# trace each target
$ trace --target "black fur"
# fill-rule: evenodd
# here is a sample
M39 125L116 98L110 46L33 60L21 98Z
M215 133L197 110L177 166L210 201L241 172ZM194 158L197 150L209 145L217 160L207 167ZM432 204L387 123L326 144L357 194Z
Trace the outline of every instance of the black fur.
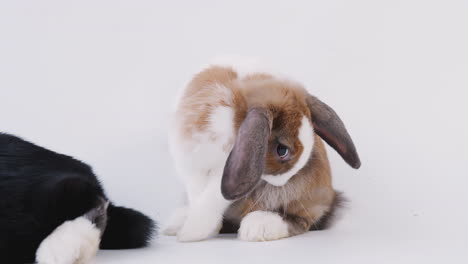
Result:
M102 205L102 199L108 200L100 183L88 165L71 157L54 152L25 141L15 136L0 133L0 263L34 263L36 250L43 239L47 237L54 229L65 221L70 220L83 215ZM150 218L133 210L115 206L110 204L107 209L107 225L102 240L101 247L118 249L123 248L132 248L145 246L151 238L155 224ZM100 228L105 220L101 215L96 223Z
M105 231L100 245L102 249L121 249L138 248L147 246L151 237L150 236L155 228L155 224L151 219L139 212L132 209L121 207L117 207L111 204L109 205L108 212L108 216L107 227Z

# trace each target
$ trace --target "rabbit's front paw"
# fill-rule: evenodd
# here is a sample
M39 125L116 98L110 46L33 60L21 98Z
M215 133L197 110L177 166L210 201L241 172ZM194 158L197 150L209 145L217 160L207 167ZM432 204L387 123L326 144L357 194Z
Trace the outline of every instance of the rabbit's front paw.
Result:
M167 222L162 229L162 233L165 235L170 236L175 236L180 231L184 224L187 218L187 214L188 208L186 207L182 207L177 209L176 209L170 218Z
M289 236L288 225L277 213L265 211L254 211L245 216L242 220L238 231L238 235L239 239L247 241L266 241L275 240L288 237Z
M217 234L221 228L222 222L222 215L208 214L200 214L196 213L194 214L189 214L189 215L181 230L177 233L177 237L179 241L184 242L189 242L200 241L208 238Z

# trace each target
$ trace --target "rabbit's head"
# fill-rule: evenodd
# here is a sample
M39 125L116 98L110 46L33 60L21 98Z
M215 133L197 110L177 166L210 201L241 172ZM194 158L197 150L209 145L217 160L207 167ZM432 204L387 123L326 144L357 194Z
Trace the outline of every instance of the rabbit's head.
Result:
M245 79L241 90L246 103L244 107L242 117L237 125L238 129L237 136L232 150L225 165L222 181L222 193L225 198L230 200L240 198L253 189L258 182L262 179L275 186L281 186L308 164L313 150L315 134L319 136L338 152L345 161L353 168L359 168L361 163L352 140L343 123L333 109L315 97L311 95L300 85L290 81L281 80L268 76L259 76Z

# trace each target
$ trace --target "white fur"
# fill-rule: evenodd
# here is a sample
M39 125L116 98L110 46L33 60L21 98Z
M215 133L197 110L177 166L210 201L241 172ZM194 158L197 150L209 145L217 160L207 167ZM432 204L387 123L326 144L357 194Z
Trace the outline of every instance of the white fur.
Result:
M262 179L275 186L282 186L287 183L290 178L299 172L306 164L310 157L314 143L314 134L313 128L308 118L304 116L301 122L301 126L299 129L299 139L303 147L303 150L299 158L290 170L282 174L274 175L262 175Z
M99 249L100 237L100 230L92 223L84 217L80 217L73 220L65 222L54 230L47 238L42 241L36 253L36 260L38 264L83 264L87 263L95 256L98 249Z
M184 224L187 217L188 211L188 207L184 206L184 207L177 208L173 213L165 225L162 229L162 233L165 235L169 236L173 236L177 235L177 234Z
M189 205L184 223L181 226L177 221L182 220L176 218L173 223L168 224L175 229L171 230L167 230L169 234L177 234L178 240L185 242L203 240L218 233L220 226L221 228L223 214L231 202L224 199L221 193L221 181L224 165L231 150L235 138L233 120L234 116L234 112L232 108L223 106L218 106L212 110L209 120L208 132L196 134L189 138L185 138L180 133L182 124L175 122L173 129L170 135L170 146L176 168L179 175L185 184ZM231 93L224 93L224 100L230 102ZM218 89L223 90L223 86L219 85Z
M218 135L223 135L232 138L234 134L234 128L233 124L234 116L234 112L232 108L228 107L221 106L216 108L215 108L212 114L211 113L210 131L211 131Z
M238 231L238 235L239 239L247 241L267 241L281 239L289 236L288 225L282 218L281 216L274 212L264 211L254 211L245 216L242 220Z
M181 230L177 234L178 240L184 242L199 241L215 235L219 232L222 224L223 215L225 211L232 202L225 200L221 193L220 188L221 185L222 171L216 171L210 178L205 189L203 191L197 198L197 200L190 204L187 218Z
M170 149L178 175L185 183L189 203L193 203L201 193L207 185L211 177L222 177L222 172L224 165L231 150L234 140L234 123L233 125L234 110L228 107L220 106L212 110L210 118L209 133L194 134L190 139L185 138L180 133L180 124L175 123L173 128L169 136ZM216 170L220 175L213 175Z

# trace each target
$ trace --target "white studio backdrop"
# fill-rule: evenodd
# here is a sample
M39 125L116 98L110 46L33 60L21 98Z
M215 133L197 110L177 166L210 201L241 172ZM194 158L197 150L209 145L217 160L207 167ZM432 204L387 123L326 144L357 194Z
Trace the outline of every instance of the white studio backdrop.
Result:
M214 56L229 54L260 57L305 85L309 91L333 107L345 122L360 154L363 165L359 171L352 170L329 148L336 188L345 192L350 202L333 234L351 234L359 241L372 241L372 250L378 250L380 241L396 246L403 262L405 254L414 256L405 260L418 260L419 256L455 263L466 263L468 240L468 174L465 167L468 162L468 17L468 1L374 1L370 0L292 1L93 1L65 1L61 0L25 1L0 0L0 131L16 134L50 149L76 157L92 165L112 200L118 204L137 208L162 222L183 199L182 188L172 167L167 144L167 126L177 93L197 70ZM105 259L112 260L112 253L105 253Z

